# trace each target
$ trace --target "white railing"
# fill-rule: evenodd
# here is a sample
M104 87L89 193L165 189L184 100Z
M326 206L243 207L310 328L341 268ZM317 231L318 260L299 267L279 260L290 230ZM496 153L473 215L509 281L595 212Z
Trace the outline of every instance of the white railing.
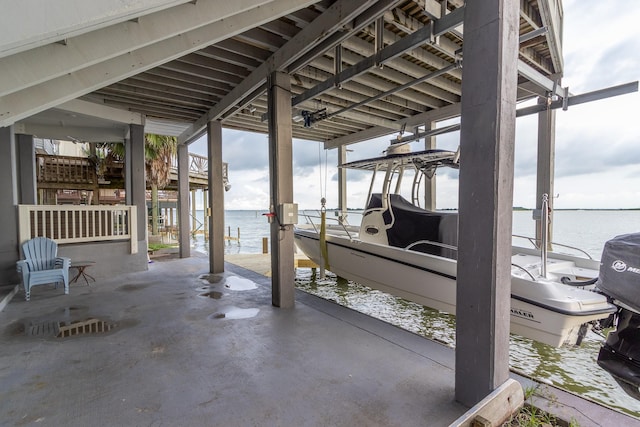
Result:
M30 239L39 236L51 238L59 244L72 243L83 243L113 240L130 240L132 254L138 253L137 222L137 206L115 206L99 205L95 206L73 205L19 205L19 240L21 244Z
M207 177L208 172L208 157L192 153L189 153L189 173L191 176L198 175ZM177 155L173 155L171 158L171 163L170 167L172 172L177 173L178 165ZM228 163L223 162L223 182L228 183Z

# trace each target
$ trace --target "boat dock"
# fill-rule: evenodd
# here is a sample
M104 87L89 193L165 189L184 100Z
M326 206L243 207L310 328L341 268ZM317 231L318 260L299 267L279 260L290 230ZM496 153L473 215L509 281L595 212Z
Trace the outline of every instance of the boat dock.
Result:
M246 269L265 276L270 277L271 275L271 258L270 254L233 254L231 255L225 255L225 260L233 264L241 266ZM308 258L303 254L295 254L294 259L294 268L318 268L319 266Z

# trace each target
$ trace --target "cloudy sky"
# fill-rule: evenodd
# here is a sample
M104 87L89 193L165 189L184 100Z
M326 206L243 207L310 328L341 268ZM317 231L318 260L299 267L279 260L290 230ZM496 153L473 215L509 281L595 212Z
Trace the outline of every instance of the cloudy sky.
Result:
M558 111L556 135L555 208L640 208L640 94L634 93L618 97L570 107L568 111ZM640 79L640 0L618 0L614 2L595 0L564 0L564 47L565 75L562 83L575 95ZM223 160L229 163L231 190L225 194L225 209L267 209L269 205L268 144L266 135L224 129L223 134ZM325 151L318 142L294 140L294 199L301 209L319 209L321 197L325 194L329 208L337 206L336 150ZM537 139L537 117L531 116L517 119L514 206L534 207ZM437 209L457 207L457 172L440 170L437 176ZM347 176L348 204L349 208L362 208L368 191L370 175L349 171ZM387 147L390 137L383 138L349 146L348 161L377 156ZM437 138L438 148L455 150L458 144L459 132ZM201 140L191 144L188 150L206 155L206 140ZM414 149L420 149L421 142Z

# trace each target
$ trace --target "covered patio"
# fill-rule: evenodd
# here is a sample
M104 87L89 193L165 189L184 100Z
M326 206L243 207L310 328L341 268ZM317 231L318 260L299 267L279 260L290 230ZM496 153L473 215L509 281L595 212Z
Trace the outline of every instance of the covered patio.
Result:
M0 315L9 326L2 350L5 413L16 424L30 421L89 424L105 418L113 423L147 423L257 425L446 425L509 381L508 356L511 222L515 115L536 114L539 120L538 194L552 194L555 110L582 102L637 90L637 83L578 97L562 86L562 3L558 0L493 0L484 2L395 0L269 0L253 1L181 0L101 1L67 0L62 8L50 9L33 0L7 7L0 26L7 32L0 43L0 177L8 185L0 187L0 213L10 229L0 237L0 284L16 283L15 262L21 256L18 205L35 205L34 136L126 143L126 200L132 232L125 242L68 246L70 256L102 255L107 245L119 255L94 287L74 288L69 299L54 292L28 304L15 299ZM461 159L460 188L460 230L457 296L459 305L457 354L441 359L438 345L312 298L297 296L294 283L292 223L271 223L272 279L255 278L264 287L237 293L220 286L232 269L224 260L223 127L269 133L270 210L274 215L293 208L292 137L321 141L327 149L338 149L340 162L346 161L346 145L393 133L399 141L423 139L426 148L436 148L435 135L446 131L437 122L461 117ZM157 264L146 271L144 132L178 136L179 229L189 231L188 145L206 133L208 141L209 258L190 253L190 233L180 232L180 269ZM104 336L59 339L29 336L28 322L75 320L94 316L117 326ZM199 297L197 276L204 272L222 279L212 287L219 299ZM230 305L259 311L250 319L232 319L221 310ZM339 174L339 209L347 209L346 175ZM425 194L425 206L436 206L434 180ZM516 112L517 101L537 100L536 104ZM510 403L516 408L522 401L521 394Z

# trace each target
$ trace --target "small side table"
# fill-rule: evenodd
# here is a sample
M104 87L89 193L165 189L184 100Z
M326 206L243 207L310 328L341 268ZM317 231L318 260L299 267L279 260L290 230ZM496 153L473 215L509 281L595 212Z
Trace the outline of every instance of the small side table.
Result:
M82 261L71 261L70 268L74 268L77 269L77 273L74 278L70 280L70 283L75 283L80 277L84 278L87 285L89 285L89 279L95 282L95 278L87 273L86 270L89 267L95 265L95 261L80 260Z

